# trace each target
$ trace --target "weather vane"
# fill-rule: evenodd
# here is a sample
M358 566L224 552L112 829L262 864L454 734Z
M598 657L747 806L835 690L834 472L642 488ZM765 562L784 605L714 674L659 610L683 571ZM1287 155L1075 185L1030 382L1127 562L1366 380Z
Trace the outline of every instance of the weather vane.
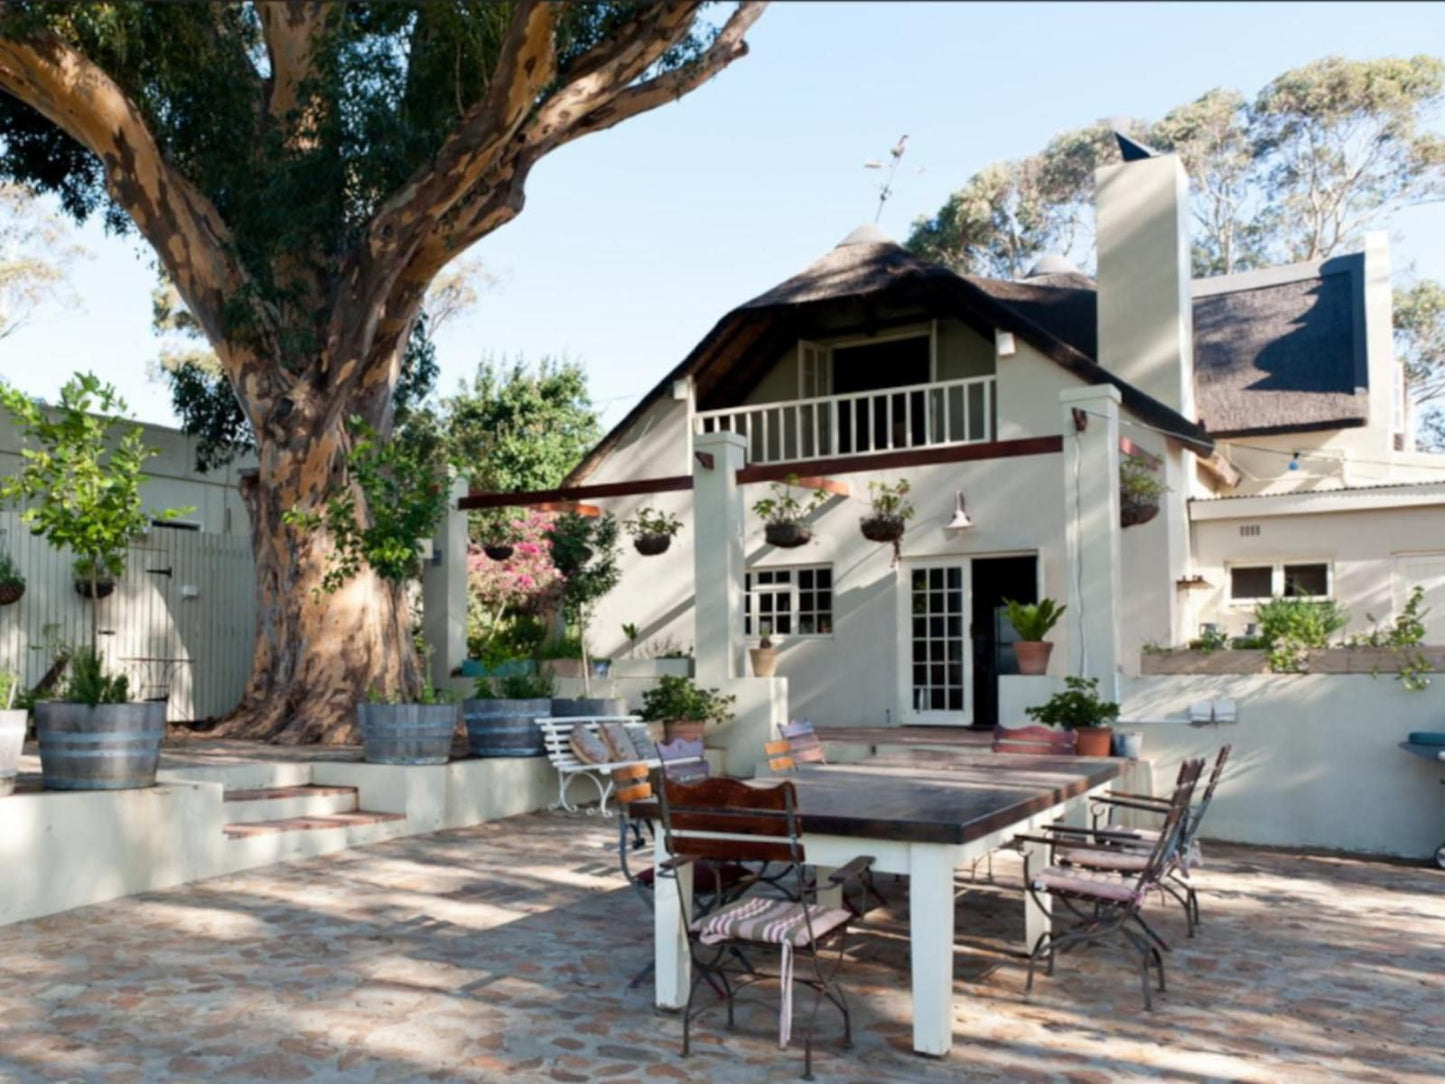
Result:
M869 160L864 163L864 169L881 170L887 168L887 176L879 187L879 199L874 221L875 225L879 220L885 203L892 196L892 186L898 167L905 152L909 135L904 133L889 152L892 164L879 160ZM925 172L922 166L915 171L919 173Z

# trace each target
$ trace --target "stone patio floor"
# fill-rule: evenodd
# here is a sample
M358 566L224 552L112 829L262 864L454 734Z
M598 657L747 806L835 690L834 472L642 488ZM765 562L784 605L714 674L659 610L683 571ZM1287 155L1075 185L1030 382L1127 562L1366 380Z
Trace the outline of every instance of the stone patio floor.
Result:
M629 991L627 981L650 957L650 919L617 873L612 824L551 813L403 840L245 873L0 928L0 1081L750 1081L796 1079L802 1049L777 1050L775 988L727 1034L720 1010L701 1019L691 1060L679 1059L680 1021L652 1010L650 983ZM1023 935L1016 860L1000 857L994 885L971 886L960 900L954 1054L942 1062L912 1055L907 988L906 885L881 876L891 907L873 912L854 935L844 973L855 1010L855 1049L838 1051L836 1016L822 1015L816 1074L825 1081L1114 1080L1440 1081L1445 1074L1445 872L1337 857L1302 857L1216 844L1201 875L1206 925L1194 942L1185 941L1179 910L1153 907L1165 937L1178 937L1169 961L1170 990L1145 1014L1131 965L1116 952L1097 950L1070 955L1022 1001L1023 969L1011 952ZM11 870L5 876L44 876L44 870Z

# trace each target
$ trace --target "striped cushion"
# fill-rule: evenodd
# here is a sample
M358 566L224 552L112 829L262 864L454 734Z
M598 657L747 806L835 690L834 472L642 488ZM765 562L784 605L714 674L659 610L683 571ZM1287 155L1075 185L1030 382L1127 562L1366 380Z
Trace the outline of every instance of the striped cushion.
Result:
M1035 874L1032 879L1034 889L1093 898L1126 902L1134 901L1137 897L1132 884L1110 877L1091 874L1075 868L1061 867L1049 867Z
M809 930L802 905L794 901L751 896L694 922L692 928L704 943L710 944L726 940L738 940L772 944L789 944L796 947L809 944ZM847 923L852 917L848 910L827 908L813 903L809 908L813 936L818 940Z
M1148 866L1149 855L1143 852L1120 849L1113 851L1066 849L1056 852L1056 859L1066 865L1118 872L1140 872Z
M1136 842L1151 848L1158 842L1160 833L1153 829L1133 828L1110 825L1108 831L1118 834L1128 834L1133 839L1119 842L1120 847L1132 847ZM1179 864L1186 870L1202 864L1202 850L1197 840L1193 840L1188 845ZM1089 862L1079 862L1085 865Z

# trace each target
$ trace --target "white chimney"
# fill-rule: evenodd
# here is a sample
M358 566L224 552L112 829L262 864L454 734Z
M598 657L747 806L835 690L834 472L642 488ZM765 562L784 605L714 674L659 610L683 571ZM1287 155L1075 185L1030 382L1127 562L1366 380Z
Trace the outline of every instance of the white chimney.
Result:
M1096 170L1098 276L1098 360L1102 366L1140 390L1192 420L1195 416L1192 335L1191 272L1187 176L1177 156L1160 154L1121 139L1126 161Z

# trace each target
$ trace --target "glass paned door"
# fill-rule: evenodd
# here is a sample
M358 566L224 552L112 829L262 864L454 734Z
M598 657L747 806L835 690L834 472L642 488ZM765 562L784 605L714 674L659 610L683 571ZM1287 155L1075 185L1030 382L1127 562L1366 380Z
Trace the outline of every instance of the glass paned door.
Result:
M967 561L914 564L906 568L901 586L904 597L904 653L901 684L905 699L903 716L905 721L956 725L967 722L969 710L969 609Z

